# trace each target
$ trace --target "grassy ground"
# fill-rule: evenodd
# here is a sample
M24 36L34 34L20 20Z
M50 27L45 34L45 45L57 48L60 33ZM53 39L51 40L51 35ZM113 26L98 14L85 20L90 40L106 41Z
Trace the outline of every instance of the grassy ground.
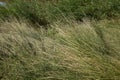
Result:
M120 31L120 27L119 29L120 24L113 20L114 21L109 21L105 20L98 22L92 22L86 21L82 23L71 22L71 20L69 24L59 23L61 22L56 22L50 25L52 28L48 29L47 32L43 29L34 29L30 24L23 20L20 21L15 20L9 21L1 22L0 30L0 62L1 66L0 67L0 78L3 80L18 80L16 79L25 80L82 80L97 80L95 79L102 80L119 80L120 76L120 58L119 60L120 52L120 37L119 35ZM118 22L120 22L119 19ZM102 38L100 37L103 36Z
M120 54L120 23L119 14L120 16L119 9L119 0L106 0L104 4L102 0L95 2L95 0L66 0L55 3L48 2L44 3L36 3L38 2L27 3L19 1L16 1L9 5L5 7L0 7L0 80L120 80L120 58L119 60ZM105 6L98 9L101 5L101 4ZM93 13L96 8L97 12ZM80 13L74 14L75 11ZM81 13L81 9L85 14ZM108 7L107 3L111 4ZM80 5L79 8L76 6ZM92 4L91 6L90 8L90 4ZM102 12L99 14L97 13ZM78 2L81 1L81 3Z
M13 0L13 2L9 4L5 7L0 8L0 18L6 18L15 16L19 18L19 17L23 17L35 23L36 22L37 22L42 25L44 22L44 25L55 21L59 19L59 20L67 18L74 19L80 21L82 21L82 18L87 18L96 20L107 19L119 19L120 17L120 1L118 0L98 0L100 1L92 0L60 0L56 1L52 0L46 0L46 2L44 2L41 0L35 0L31 1L23 0Z

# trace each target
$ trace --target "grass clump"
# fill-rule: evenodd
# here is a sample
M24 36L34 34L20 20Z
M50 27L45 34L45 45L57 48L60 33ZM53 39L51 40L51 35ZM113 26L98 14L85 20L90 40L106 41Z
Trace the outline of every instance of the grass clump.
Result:
M29 79L50 80L80 80L78 79L85 80L83 79L89 80L94 79L92 80L99 79L103 80L106 79L111 79L115 80L120 78L120 73L119 52L119 38L117 34L119 33L119 27L118 29L119 24L115 25L115 21L107 21L107 20L99 22L100 23L85 21L84 23L80 24L76 22L69 22L73 24L67 24L56 22L52 24L50 29L47 30L47 31L42 28L38 30L34 29L33 25L29 24L26 20L21 20L19 21L15 19L16 20L6 21L1 21L0 32L0 65L1 63L0 70L0 77L2 80L11 79L20 79L25 80ZM98 34L93 26L100 27L102 30L103 37L105 41L109 48L109 49L105 47L105 45L99 34ZM112 53L110 54L103 54L105 49ZM109 27L109 24L113 24L114 26Z

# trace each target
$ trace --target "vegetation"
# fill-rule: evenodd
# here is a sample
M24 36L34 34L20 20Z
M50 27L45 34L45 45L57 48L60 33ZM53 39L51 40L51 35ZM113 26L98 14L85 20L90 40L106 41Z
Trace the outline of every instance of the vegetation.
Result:
M107 1L101 0L98 1L94 0L73 0L47 1L41 0L27 1L15 0L12 2L6 4L9 4L5 7L0 6L0 80L119 80L120 78L120 34L120 0L105 0Z
M49 0L45 2L41 0L41 1L34 0L30 1L22 0L14 0L14 2L10 4L7 4L9 5L1 10L3 11L0 11L2 17L9 17L13 16L20 17L24 17L33 22L38 22L40 24L48 24L50 21L50 23L57 19L61 19L66 17L72 19L74 19L80 21L82 20L82 18L88 17L86 18L98 20L104 19L119 18L120 16L120 1L118 0L97 0L99 1L93 0L61 0L59 1L55 0L58 2L54 2L51 0Z

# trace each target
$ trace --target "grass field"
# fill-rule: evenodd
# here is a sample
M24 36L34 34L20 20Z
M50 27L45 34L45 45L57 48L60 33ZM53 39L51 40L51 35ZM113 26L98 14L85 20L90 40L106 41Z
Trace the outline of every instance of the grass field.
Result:
M120 0L106 0L103 4L103 0L95 1L97 0L63 0L56 2L46 1L45 3L40 1L39 2L35 1L29 3L29 2L17 0L9 4L5 7L0 7L0 80L120 80L120 34ZM103 5L103 8L99 6Z

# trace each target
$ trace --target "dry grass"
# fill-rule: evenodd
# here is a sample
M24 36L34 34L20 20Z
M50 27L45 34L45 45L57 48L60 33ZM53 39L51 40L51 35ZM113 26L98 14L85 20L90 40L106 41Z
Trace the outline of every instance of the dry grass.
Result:
M69 22L69 24L65 24L57 22L53 23L51 26L51 28L46 31L45 30L41 28L36 30L36 29L31 26L27 21L23 20L17 21L19 20L13 19L15 20L7 21L1 21L0 26L0 79L3 80L18 80L16 79L25 80L119 80L120 76L120 59L119 61L120 53L120 45L119 47L120 42L119 29L120 24L113 22L115 21L110 21L110 22L106 20L98 23L96 22L84 21L83 23ZM102 34L98 34L96 31L97 28L101 29ZM104 54L107 48L110 53L111 54ZM105 42L101 39L100 35L102 35L104 39ZM108 47L106 48L105 44L103 44L106 43Z

